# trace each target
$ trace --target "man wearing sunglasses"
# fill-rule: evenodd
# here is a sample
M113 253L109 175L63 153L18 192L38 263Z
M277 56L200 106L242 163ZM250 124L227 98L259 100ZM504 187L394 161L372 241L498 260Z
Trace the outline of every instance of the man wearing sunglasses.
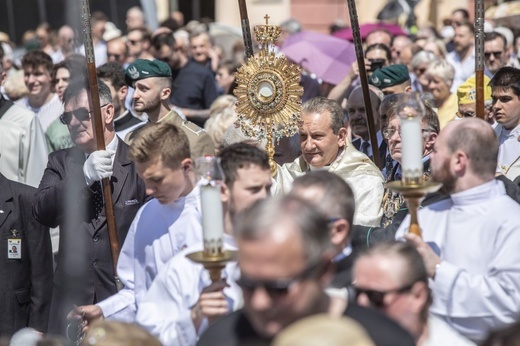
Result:
M139 208L147 199L144 183L138 176L136 169L128 157L129 147L115 135L113 122L114 112L110 90L101 80L98 85L100 97L102 126L106 150L97 150L91 118L92 112L89 100L88 88L83 79L71 82L65 91L63 99L65 112L61 116L61 120L68 128L75 147L57 151L49 155L48 163L34 200L33 212L37 220L45 226L52 227L60 226L60 240L54 284L49 331L60 334L64 332L66 314L73 303L84 305L93 304L116 293L117 289L115 284L102 191L100 181L104 178L110 178L116 225L119 243L123 244L130 225ZM75 282L76 295L72 297L68 296L71 281ZM75 273L80 273L78 277L70 277Z
M371 248L360 256L356 261L354 269L356 300L360 305L378 309L397 322L411 334L416 341L417 345L441 345L439 344L465 346L474 344L459 334L441 319L428 312L432 299L431 291L428 286L428 277L425 266L419 253L412 245L402 242L389 242Z
M377 345L413 345L413 339L401 328L383 315L347 302L344 297L326 295L325 290L333 274L332 257L334 252L331 248L328 219L314 206L302 199L293 195L287 195L280 198L261 201L239 215L234 224L234 231L238 247L238 266L240 271L235 280L242 290L244 299L244 308L218 320L201 336L198 345L229 345L269 345L273 337L293 322L315 314L325 313L334 317L347 316L353 318L365 328Z
M500 33L496 32L485 33L484 40L484 50L485 66L491 77L501 68L507 65L509 59L509 55L506 50L507 44L506 38Z
M202 243L187 248L173 258L159 273L138 308L137 322L156 336L166 345L195 345L198 336L207 328L208 324L214 321L221 316L240 308L242 304L241 290L232 278L236 268L236 262L229 262L223 272L224 280L212 284L208 272L199 265L186 258L186 254L202 250ZM246 143L236 143L224 148L220 154L221 164L225 178L225 183L221 196L224 208L225 249L237 250L234 240L232 220L236 214L259 200L269 197L271 184L270 170L267 156L264 151Z

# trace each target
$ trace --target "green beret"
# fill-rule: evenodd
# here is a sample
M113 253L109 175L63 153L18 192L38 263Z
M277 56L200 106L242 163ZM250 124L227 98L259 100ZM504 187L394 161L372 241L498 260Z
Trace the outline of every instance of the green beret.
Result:
M409 72L406 66L402 64L397 64L384 67L373 72L369 80L369 84L373 85L378 88L382 89L396 85L399 85L409 80L410 78Z
M125 73L125 82L128 86L132 86L133 82L147 78L154 77L172 77L171 68L165 62L158 60L151 60L137 59L126 68Z

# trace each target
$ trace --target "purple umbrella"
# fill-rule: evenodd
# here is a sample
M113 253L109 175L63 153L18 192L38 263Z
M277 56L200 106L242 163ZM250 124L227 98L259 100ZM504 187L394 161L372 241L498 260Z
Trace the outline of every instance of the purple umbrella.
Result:
M365 39L368 34L373 31L377 29L384 29L390 32L393 36L402 35L406 35L406 32L399 26L395 24L391 24L383 22L379 22L377 23L369 23L360 25L360 34L362 39ZM351 27L338 31L333 34L336 37L343 39L352 41L353 39Z
M303 31L286 38L281 50L288 59L300 65L301 67L324 81L335 85L340 83L341 81L351 69L351 64L356 60L355 51L353 44L347 41L325 34L309 31Z

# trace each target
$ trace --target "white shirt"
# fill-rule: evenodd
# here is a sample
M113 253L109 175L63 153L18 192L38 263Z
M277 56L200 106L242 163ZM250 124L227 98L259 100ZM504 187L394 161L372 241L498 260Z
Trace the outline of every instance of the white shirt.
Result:
M196 344L198 336L208 328L208 322L206 318L197 332L191 318L191 309L198 301L202 290L211 284L209 273L201 264L197 264L189 260L185 255L204 249L201 243L184 250L169 261L156 278L139 306L137 317L137 322L160 340L166 346L180 345L187 346ZM227 279L228 287L224 288L224 293L228 299L230 311L237 310L243 306L242 291L233 280ZM228 262L223 272L223 278L232 278L236 268L236 262ZM236 246L231 236L225 236L225 249L235 250Z
M59 98L57 94L53 94L55 95L46 103L39 108L34 108L30 106L28 97L25 97L15 102L17 104L36 113L40 122L43 131L46 132L48 127L57 119L63 114L64 110L63 105Z
M494 180L462 192L451 194L451 198L431 205L419 211L418 220L422 230L422 237L427 242L434 242L440 249L442 262L430 284L434 299L430 312L442 318L460 333L473 341L482 341L490 330L498 329L516 321L520 315L520 205L506 195L504 183ZM408 215L396 233L396 238L400 238L407 230L410 220Z
M0 119L0 171L6 178L36 187L38 187L47 163L48 153L45 135L41 128L39 121L35 114L24 108L17 105L12 105Z
M447 54L446 59L454 68L455 72L454 79L450 91L452 93L456 93L459 86L461 85L470 77L475 73L475 53L473 47L472 50L471 55L462 61L459 55L455 50Z
M507 130L502 126L495 128L498 134L499 148L497 167L497 171L507 176L509 179L514 180L517 176L509 176L508 173L512 165L516 163L520 158L520 124L511 130Z
M131 225L120 254L117 267L117 272L124 287L121 291L97 304L103 311L105 318L120 320L126 322L131 322L135 321L135 315L142 298L149 288L156 276L169 260L183 249L194 244L202 243L202 235L200 197L199 188L197 187L186 196L166 205L160 204L157 200L153 199L140 208L134 220Z
M475 344L469 340L458 333L445 322L441 319L433 315L428 315L428 336L426 340L419 346L474 346Z

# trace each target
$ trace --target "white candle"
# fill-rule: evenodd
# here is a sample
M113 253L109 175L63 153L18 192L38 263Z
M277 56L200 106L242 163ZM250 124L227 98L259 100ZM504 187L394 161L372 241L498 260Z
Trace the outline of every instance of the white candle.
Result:
M421 177L423 173L422 154L423 153L422 146L422 131L421 124L422 118L418 115L413 117L401 117L400 121L401 130L402 160L402 174L404 179L416 179Z
M222 252L224 227L223 214L223 210L221 198L221 188L220 184L208 184L200 186L201 196L202 218L204 250L207 253L214 255Z

